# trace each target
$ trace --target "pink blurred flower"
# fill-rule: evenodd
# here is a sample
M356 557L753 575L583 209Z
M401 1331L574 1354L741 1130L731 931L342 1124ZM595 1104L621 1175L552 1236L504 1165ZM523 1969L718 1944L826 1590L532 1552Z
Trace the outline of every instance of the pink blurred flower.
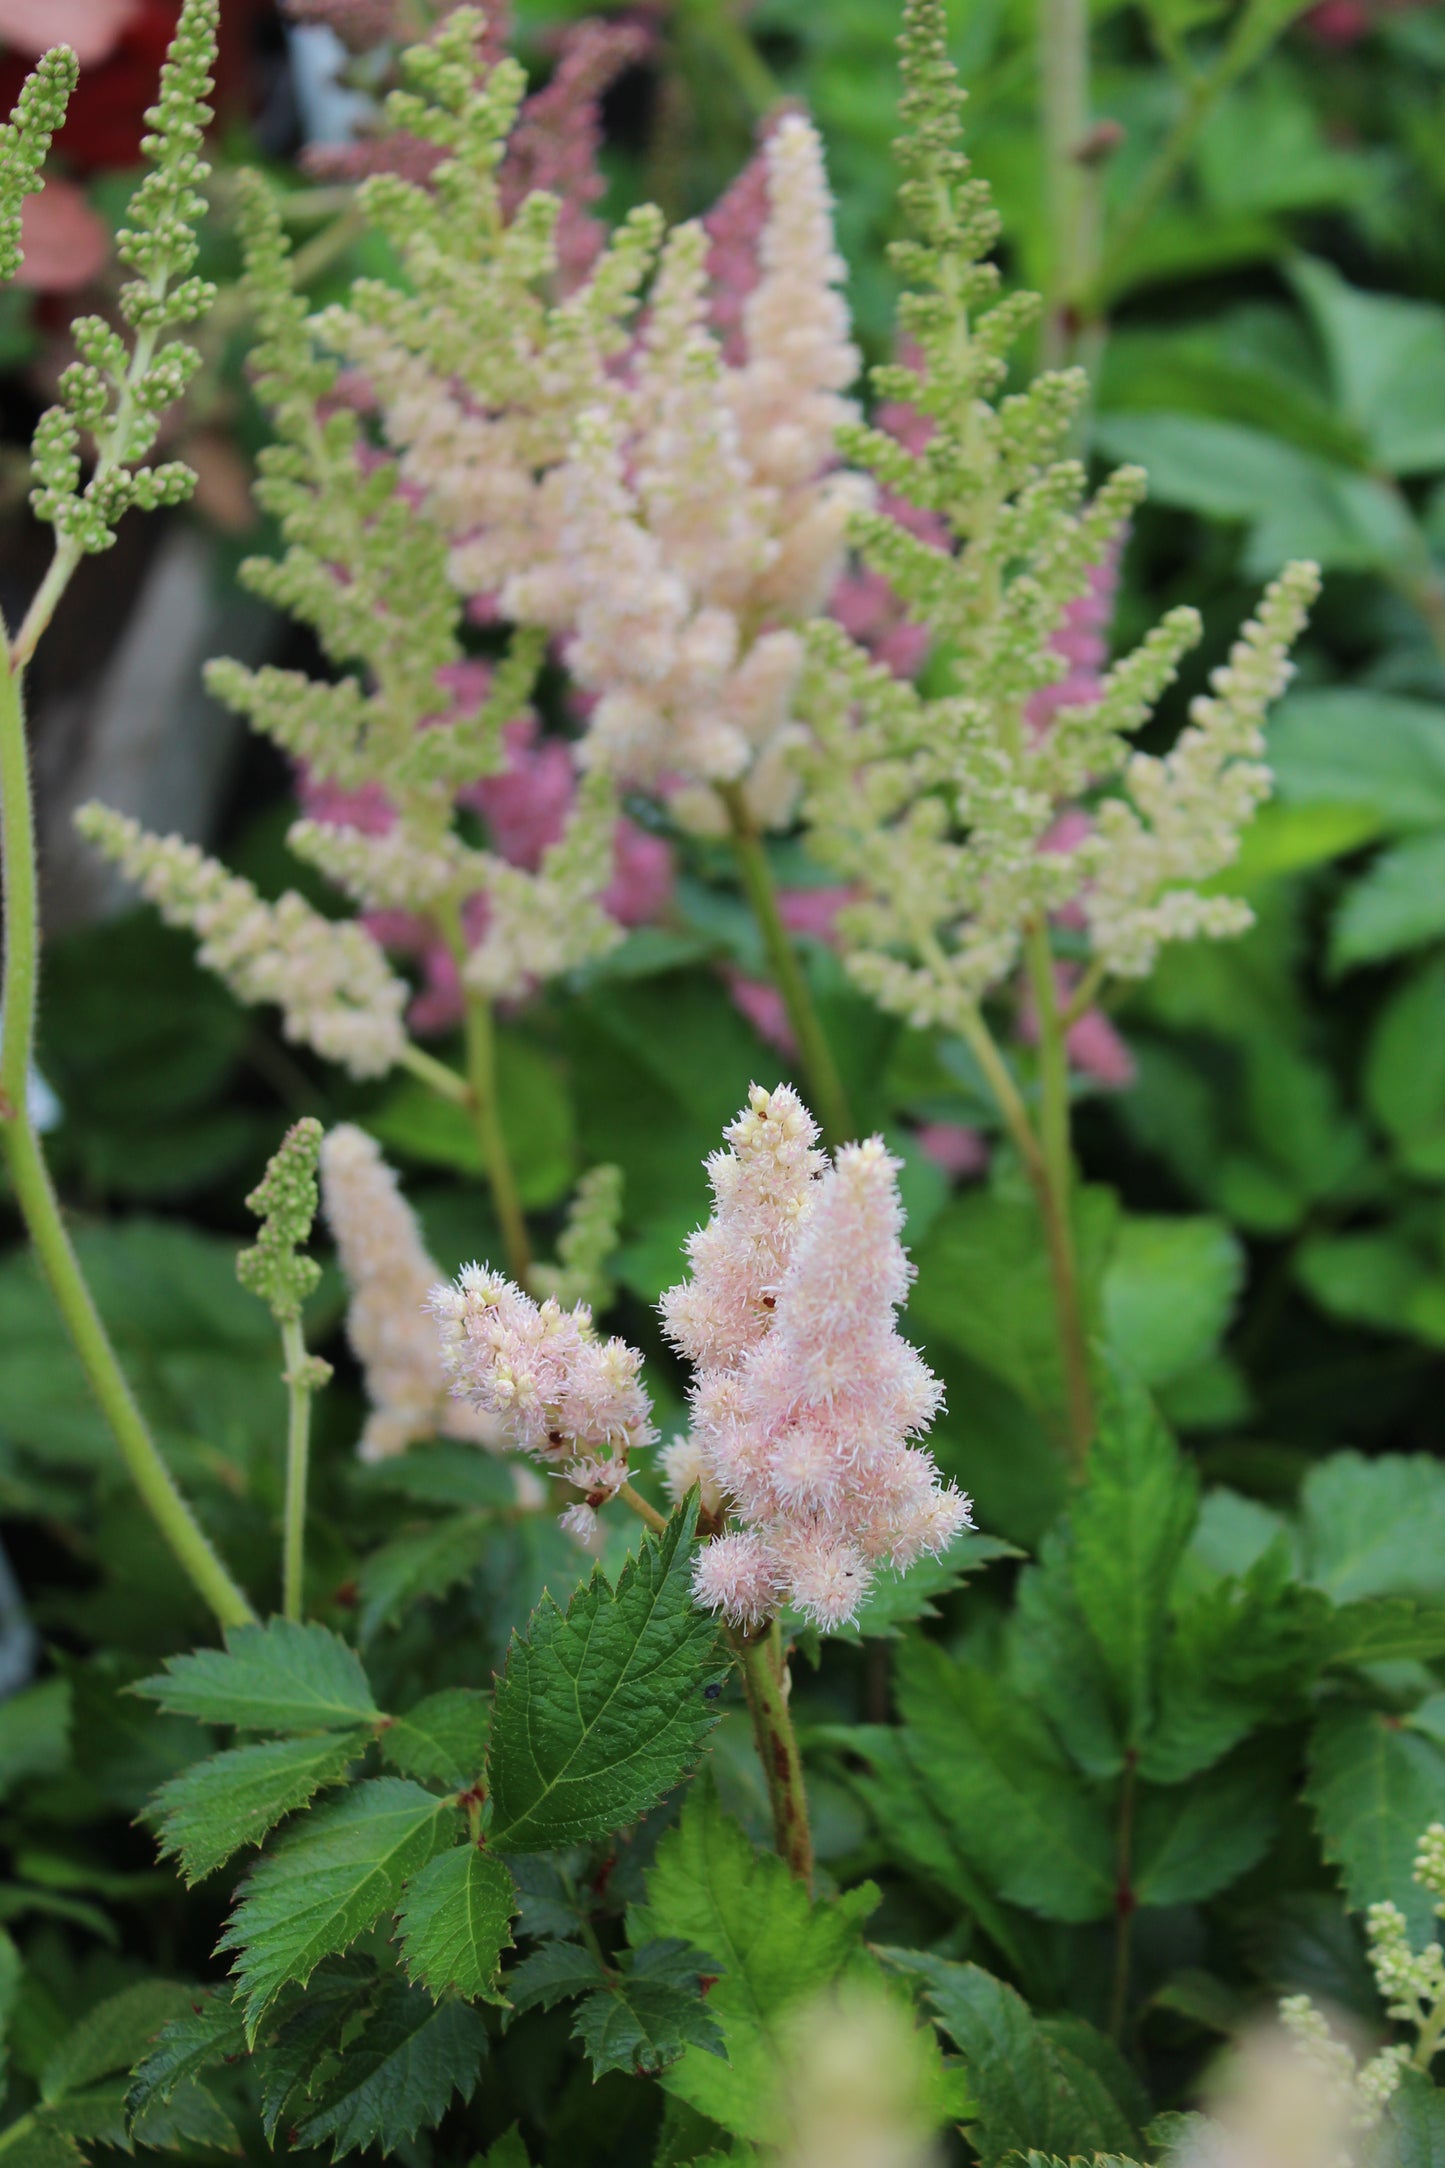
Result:
M23 259L15 277L15 285L41 292L69 292L89 284L103 269L110 255L110 234L104 222L94 211L82 189L64 178L50 178L41 193L24 198L21 213Z
M782 994L769 982L751 978L735 967L725 967L723 977L735 1006L764 1041L790 1057L796 1053L796 1044Z
M31 57L63 43L73 48L79 66L86 67L107 59L140 11L141 0L0 0L0 41Z
M831 945L836 937L836 920L839 910L853 899L853 890L845 885L801 888L780 888L777 897L780 916L787 931L796 936L810 937Z
M937 1122L919 1125L915 1133L919 1146L929 1158L954 1180L981 1174L988 1166L989 1150L986 1138L976 1129L959 1123Z

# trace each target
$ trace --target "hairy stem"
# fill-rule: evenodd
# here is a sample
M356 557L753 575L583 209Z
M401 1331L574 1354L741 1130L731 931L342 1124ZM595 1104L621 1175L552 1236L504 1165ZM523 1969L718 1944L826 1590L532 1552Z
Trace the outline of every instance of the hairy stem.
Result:
M729 783L715 786L726 812L742 884L765 947L770 973L783 1000L801 1061L812 1110L817 1117L827 1143L835 1147L851 1140L855 1133L846 1094L796 951L780 916L776 889L760 835L752 819L739 784Z
M981 1015L975 1009L960 1019L959 1027L990 1087L1033 1190L1043 1228L1054 1296L1056 1326L1066 1397L1066 1440L1071 1457L1081 1470L1092 1439L1093 1417L1087 1350L1069 1207L1069 1165L1067 1115L1067 1069L1063 1070L1062 1180L1033 1124L1011 1072ZM1064 1041L1055 1004L1051 1013L1060 1050ZM1045 1130L1051 1126L1048 1112L1049 1082L1044 1077ZM1052 1128L1058 1132L1058 1114L1053 1114ZM1048 988L1052 1004L1052 974Z
M282 1333L288 1401L288 1430L283 1550L283 1614L289 1620L300 1621L304 1614L305 1533L309 1453L311 1386L308 1376L308 1358L300 1318L283 1322Z
M1119 1800L1116 1845L1115 1934L1109 2022L1110 2037L1117 2042L1121 2036L1127 2014L1131 1967L1132 1921L1137 1902L1132 1882L1132 1855L1137 1783L1137 1751L1131 1747L1126 1753Z
M490 1005L482 996L466 993L465 1030L471 1111L506 1251L510 1275L525 1290L533 1262L529 1236L498 1108L495 1033Z
M734 1631L730 1636L739 1659L755 1740L767 1787L774 1826L775 1848L795 1877L811 1890L813 1851L802 1765L789 1707L787 1664L777 1620L757 1637Z
M0 627L0 861L3 865L4 906L3 1042L0 1046L0 1130L16 1198L38 1259L88 1379L140 1495L180 1565L224 1627L249 1622L255 1613L207 1540L168 1471L126 1381L71 1244L29 1110L28 1087L34 1044L39 952L38 886L32 797L20 684L9 662L9 645Z
M1038 920L1027 937L1028 970L1037 1018L1041 1099L1040 1124L1044 1179L1040 1195L1050 1256L1067 1405L1069 1446L1080 1467L1087 1461L1094 1425L1087 1342L1082 1312L1073 1230L1069 1082L1065 1026L1058 1005L1053 962L1046 925Z

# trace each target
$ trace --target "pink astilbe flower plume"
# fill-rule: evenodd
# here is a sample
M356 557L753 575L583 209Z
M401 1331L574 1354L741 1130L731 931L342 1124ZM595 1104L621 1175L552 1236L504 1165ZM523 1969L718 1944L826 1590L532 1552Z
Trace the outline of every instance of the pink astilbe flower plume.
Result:
M440 1331L441 1358L454 1394L500 1426L508 1440L583 1492L589 1509L616 1495L629 1478L629 1453L653 1440L649 1398L639 1376L642 1356L620 1339L598 1339L586 1304L565 1310L552 1297L538 1304L503 1276L476 1264L465 1268L455 1282L433 1288L428 1305ZM581 1535L591 1524L573 1516L570 1526Z
M969 1501L941 1479L930 1455L907 1441L927 1428L942 1402L939 1382L895 1327L913 1273L899 1239L904 1218L895 1180L899 1164L876 1138L841 1149L831 1165L815 1147L817 1129L791 1089L754 1089L747 1109L727 1134L733 1150L715 1156L709 1167L716 1203L713 1218L688 1244L695 1277L663 1296L662 1315L670 1339L699 1365L691 1393L692 1432L664 1456L674 1494L698 1481L706 1504L737 1522L702 1550L695 1573L698 1599L739 1626L755 1626L786 1603L826 1631L855 1618L880 1563L904 1570L926 1552L941 1552L972 1521Z

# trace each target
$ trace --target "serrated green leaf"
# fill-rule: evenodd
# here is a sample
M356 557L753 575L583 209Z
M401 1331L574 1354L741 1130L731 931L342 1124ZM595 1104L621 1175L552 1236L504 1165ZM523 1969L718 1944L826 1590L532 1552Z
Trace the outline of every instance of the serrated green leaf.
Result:
M57 2046L41 2071L40 2090L42 2101L51 2105L112 2072L129 2070L140 2060L162 2029L189 2009L191 1991L177 1982L150 1979L125 1989L93 2008Z
M192 1884L209 1874L245 1844L261 1844L269 1830L288 1814L306 1805L320 1789L342 1781L351 1763L365 1750L370 1734L356 1731L248 1744L209 1758L162 1786L146 1815L159 1824L159 1851L179 1860L186 1880Z
M348 2045L338 2067L295 2135L298 2146L315 2146L331 2141L333 2160L370 2144L389 2154L441 2119L454 2096L470 2101L489 2043L482 2017L465 2003L453 2001L437 2005L418 1988L390 1987L356 2039Z
M293 2127L322 2070L330 2070L328 2058L338 2046L345 2030L370 1999L376 1985L375 1967L352 1959L326 1961L317 1967L303 1992L293 1992L273 2035L254 2061L259 2074L261 2121L268 2145L274 2145L283 2121Z
M635 1948L670 1937L714 1953L724 1970L708 1997L710 2012L720 2026L731 2067L694 2045L660 2077L664 2087L736 2135L765 2139L774 2131L787 2013L840 1978L862 1953L861 1923L877 1900L869 1884L815 1905L776 1854L757 1852L740 1826L721 1810L713 1785L704 1778L692 1788L677 1824L664 1836L647 1880L645 1902L628 1911L628 1936Z
M668 1939L639 1949L629 1969L611 1975L605 1988L587 1995L579 2008L573 2030L589 2055L595 2080L611 2070L658 2076L690 2049L727 2060L723 2031L700 1987L709 1962L685 1944Z
M1445 1598L1445 1465L1429 1456L1385 1455L1370 1459L1356 1452L1340 1452L1312 1466L1301 1490L1305 1577L1339 1604L1367 1596L1404 1595L1428 1600Z
M1165 1789L1143 1788L1137 1804L1134 1843L1133 1888L1141 1907L1201 1902L1228 1887L1262 1859L1277 1829L1283 1805L1280 1783L1272 1771L1250 1758L1210 1770L1188 1783Z
M1137 1747L1147 1733L1153 1715L1157 1672L1170 1587L1197 1513L1197 1482L1143 1388L1120 1368L1112 1371L1100 1400L1098 1431L1090 1457L1086 1484L1070 1510L1071 1578L1079 1606L1110 1676L1121 1713L1127 1743Z
M481 2159L481 2168L531 2168L530 2158L520 2135L518 2128L515 2124L498 2139Z
M1387 1898L1400 1907L1417 1939L1434 1933L1432 1898L1413 1880L1413 1865L1420 1834L1439 1816L1445 1793L1445 1753L1434 1738L1411 1728L1409 1721L1359 1706L1337 1705L1323 1709L1312 1736L1305 1796L1316 1814L1325 1857L1339 1868L1349 1906L1356 1911Z
M545 1595L524 1636L514 1637L494 1700L486 1779L493 1810L488 1840L498 1850L526 1852L589 1841L626 1826L655 1804L694 1764L717 1717L704 1690L725 1674L716 1622L694 1604L690 1569L698 1502L693 1498L673 1515L662 1537L645 1539L623 1568L614 1590L598 1568L564 1613Z
M433 1694L397 1718L381 1732L378 1742L384 1759L399 1772L425 1782L439 1782L463 1790L481 1777L485 1761L492 1697L470 1688L451 1688Z
M406 1884L398 1912L404 1964L410 1978L439 1998L448 1994L505 2002L497 1988L502 1950L512 1946L508 1926L518 1907L517 1888L506 1865L495 1855L470 1842L438 1856Z
M195 1989L190 1995L190 2007L165 2026L149 2051L133 2070L125 2103L132 2118L142 2117L169 2102L180 2085L196 2077L200 2071L245 2052L245 2036L242 2012L228 1990Z
M129 2123L130 2144L147 2148L192 2153L198 2148L239 2153L242 2149L236 2127L229 2114L196 2078L181 2079L167 2103L156 2102Z
M105 2084L92 2086L66 2096L40 2111L43 2125L48 2131L64 2135L81 2143L124 2147L127 2139L124 2081L113 2079Z
M606 1982L607 1971L600 1959L584 1946L571 1941L549 1940L533 1952L507 1976L508 1999L519 2014L533 2008L551 2009L563 2001L592 1991Z
M1052 2042L1039 2026L1020 1995L975 1964L961 1965L917 1951L888 1951L888 1957L923 1980L934 2008L964 2057L979 2105L969 2133L983 2168L990 2168L1007 2154L1037 2149L1065 2157L1126 2150L1137 2138L1130 2121L1096 2071L1067 2048Z
M1445 2094L1422 2073L1407 2069L1386 2110L1383 2127L1385 2155L1393 2168L1445 2168Z
M1218 1761L1259 1725L1296 1714L1320 1664L1326 1660L1334 1628L1330 1604L1321 1592L1297 1585L1284 1544L1276 1542L1241 1575L1226 1575L1191 1592L1173 1611L1159 1678L1159 1716L1141 1752L1139 1767L1144 1778L1168 1785L1182 1782Z
M322 1625L273 1619L265 1624L231 1629L222 1650L201 1650L169 1660L163 1673L140 1682L131 1690L155 1700L165 1711L242 1729L284 1733L303 1733L373 1724L381 1718L356 1651Z
M1360 1666L1379 1662L1409 1660L1431 1662L1445 1655L1445 1606L1420 1604L1403 1597L1378 1597L1340 1606L1328 1624L1323 1661L1330 1666Z
M253 2039L261 2016L288 1980L304 1984L321 1958L341 1952L385 1911L394 1910L405 1882L453 1840L459 1822L454 1804L401 1777L382 1777L358 1783L336 1804L316 1809L250 1872L218 1948L237 1952L234 1974L245 2000L248 2035Z
M360 1636L368 1645L379 1631L417 1601L435 1601L477 1572L494 1531L494 1513L457 1513L404 1532L367 1558L360 1575Z
M1109 1916L1114 1898L1113 1831L1101 1795L1069 1766L1034 1710L978 1667L952 1658L937 1645L916 1639L905 1641L898 1658L897 1695L909 1760L927 1797L964 1857L999 1897L1050 1918L1077 1923Z
M85 2158L73 2138L63 2131L50 2127L44 2119L37 2119L28 2130L15 2125L4 2136L6 2140L3 2156L7 2168L86 2168Z

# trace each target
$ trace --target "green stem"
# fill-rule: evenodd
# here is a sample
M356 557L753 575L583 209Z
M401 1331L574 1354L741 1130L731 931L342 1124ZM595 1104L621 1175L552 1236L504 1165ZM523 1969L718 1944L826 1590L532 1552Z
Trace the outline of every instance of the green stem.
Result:
M304 1617L305 1530L308 1477L311 1389L308 1373L308 1357L300 1318L283 1321L282 1334L288 1402L288 1430L283 1547L283 1614L288 1620L299 1621Z
M635 1488L631 1483L623 1483L615 1494L655 1535L664 1533L668 1525L666 1517L649 1503Z
M801 1759L789 1709L787 1661L783 1653L777 1620L766 1632L753 1638L735 1630L730 1636L739 1660L757 1747L769 1795L776 1849L794 1876L811 1890L813 1851Z
M784 1002L804 1072L812 1108L828 1144L835 1147L853 1139L855 1132L846 1094L798 956L780 916L776 890L766 853L739 784L728 783L715 786L727 815L741 880L764 944L770 971Z
M465 1001L465 1032L471 1111L512 1276L519 1287L526 1288L533 1261L529 1236L497 1105L496 1046L491 1008L486 999L467 990Z
M1043 365L1058 368L1071 358L1075 331L1074 298L1086 282L1084 257L1090 186L1081 154L1089 125L1089 0L1040 0L1038 17L1044 176L1049 232L1049 255L1043 330Z
M1040 1196L1054 1285L1059 1340L1065 1382L1070 1450L1080 1468L1086 1462L1093 1435L1094 1421L1087 1344L1080 1297L1073 1231L1069 1077L1065 1028L1058 1004L1053 961L1046 923L1039 919L1030 929L1026 943L1027 964L1037 1018L1041 1100L1040 1131L1044 1178Z
M28 1086L33 1055L38 974L39 920L33 808L20 686L0 627L0 847L5 899L3 1037L0 1047L0 1129L16 1198L37 1256L88 1379L142 1499L184 1571L225 1627L253 1621L252 1608L209 1544L164 1463L126 1381L71 1244L28 1107Z
M471 1090L466 1080L445 1064L439 1061L411 1042L407 1042L399 1058L399 1066L408 1070L440 1095L453 1103L469 1107L471 1101Z

